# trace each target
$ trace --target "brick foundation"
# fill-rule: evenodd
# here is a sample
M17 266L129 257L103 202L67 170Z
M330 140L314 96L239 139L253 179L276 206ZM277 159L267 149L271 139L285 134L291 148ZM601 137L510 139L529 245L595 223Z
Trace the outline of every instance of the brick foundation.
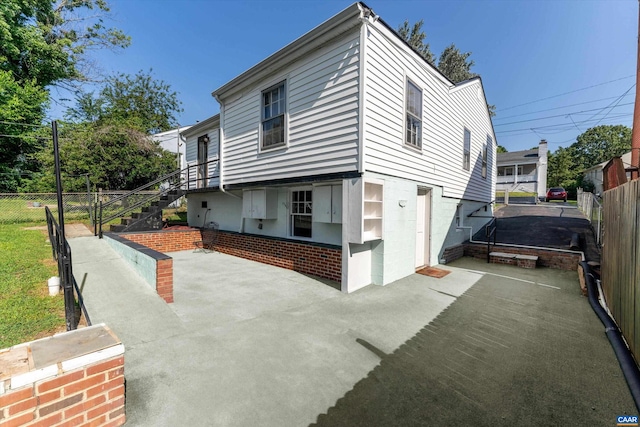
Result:
M215 250L227 254L251 260L329 279L341 283L342 250L337 246L308 243L303 243L269 237L220 231ZM193 250L195 241L202 240L201 231L197 229L183 230L135 233L123 233L119 235L124 238L163 253L185 250Z
M537 266L547 267L565 270L577 270L581 257L580 253L560 252L542 249L519 248L504 246L492 246L490 250L506 253L510 253L522 255L538 256ZM485 260L487 259L487 248L486 244L464 243L464 255ZM501 262L505 264L510 262Z
M461 243L457 245L452 246L445 248L443 253L442 258L445 264L449 263L464 256L464 247Z
M174 230L150 232L130 233L121 233L120 236L129 240L160 252L165 253L194 249L194 242L202 240L200 229L189 229L187 230Z
M103 426L119 426L125 424L124 348L114 336L114 342L104 349L104 336L79 339L83 343L61 351L56 341L68 338L74 343L73 334L92 332L99 328L112 335L104 325L93 326L91 331L78 330L65 333L66 337L56 336L0 350L0 362L7 362L7 369L0 373L0 427L25 426L73 426L80 425ZM49 352L46 366L38 366L38 361L32 355L30 350L39 345L40 351ZM74 353L74 350L85 348L90 345L92 338L96 344L95 348L86 353ZM57 351L64 356L59 359L53 357ZM26 358L22 357L21 352L27 354Z

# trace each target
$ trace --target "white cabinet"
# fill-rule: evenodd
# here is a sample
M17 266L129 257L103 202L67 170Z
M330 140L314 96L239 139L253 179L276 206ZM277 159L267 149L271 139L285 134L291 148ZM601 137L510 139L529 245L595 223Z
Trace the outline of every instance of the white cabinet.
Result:
M362 244L367 241L378 240L383 238L384 187L384 181L375 179L365 179L360 178L348 181L348 191L346 195L348 202L348 219L349 217L348 232L349 242Z
M315 186L313 192L313 207L312 214L314 222L329 223L342 223L342 185L326 185L324 186Z
M247 190L243 191L243 218L264 219L277 219L277 189L255 189L253 190Z

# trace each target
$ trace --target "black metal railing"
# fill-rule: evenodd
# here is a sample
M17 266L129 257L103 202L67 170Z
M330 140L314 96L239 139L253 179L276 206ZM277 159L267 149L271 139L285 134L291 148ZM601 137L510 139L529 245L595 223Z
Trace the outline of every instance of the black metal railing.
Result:
M146 207L177 190L188 190L208 187L211 179L218 177L217 173L212 174L217 168L218 160L213 160L203 163L190 165L182 170L176 170L153 181L109 200L105 202L101 199L96 205L96 220L95 234L102 237L104 225L117 218L121 218L137 209ZM153 211L138 218L142 220L155 214ZM201 171L207 171L204 175Z
M66 327L68 331L77 329L78 321L78 316L76 316L76 297L77 303L84 315L87 325L90 326L91 322L82 297L81 291L73 275L72 264L71 249L67 241L49 207L45 207L49 240L51 244L53 258L57 261L58 271L58 275L64 292Z
M467 217L470 217L484 208L485 212L487 211L488 207L489 206L495 203L495 200L491 200L493 201L486 203L475 210L467 215Z
M487 241L487 263L490 263L491 241L493 237L493 245L496 246L497 226L497 218L494 217L485 227L485 233Z

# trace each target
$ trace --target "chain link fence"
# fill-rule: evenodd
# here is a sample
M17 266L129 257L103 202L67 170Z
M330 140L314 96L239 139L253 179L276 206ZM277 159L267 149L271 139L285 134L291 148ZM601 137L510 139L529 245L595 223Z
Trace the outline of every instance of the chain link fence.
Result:
M584 192L580 187L577 191L577 201L578 209L585 215L592 225L597 244L601 246L603 234L603 210L602 205L594 194L589 192Z

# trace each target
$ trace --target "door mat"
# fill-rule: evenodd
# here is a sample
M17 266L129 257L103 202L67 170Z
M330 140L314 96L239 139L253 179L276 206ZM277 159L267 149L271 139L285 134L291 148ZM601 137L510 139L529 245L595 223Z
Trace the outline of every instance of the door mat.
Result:
M452 272L450 271L433 267L426 267L416 271L416 273L436 278L442 278Z

